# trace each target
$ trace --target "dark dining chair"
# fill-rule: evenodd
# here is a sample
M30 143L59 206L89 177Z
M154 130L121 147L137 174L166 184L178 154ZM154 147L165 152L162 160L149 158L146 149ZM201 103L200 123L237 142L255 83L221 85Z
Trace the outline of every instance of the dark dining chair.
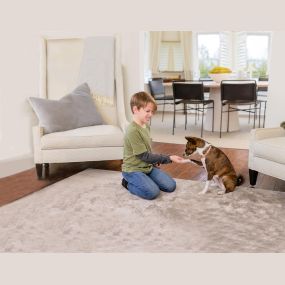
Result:
M258 87L257 90L257 98L263 105L263 129L265 126L265 120L267 103L268 93L268 87L266 86L262 87ZM259 77L259 81L268 81L269 78L267 77Z
M152 96L155 100L158 106L159 105L163 105L162 120L162 122L164 118L165 106L167 104L173 104L173 96L171 95L166 95L165 93L165 89L163 83L163 79L161 78L151 78L153 79L149 80L149 86L150 92Z
M204 95L206 99L208 99L210 95L210 87L208 86L204 86ZM199 81L202 82L212 82L213 80L209 77L207 78L199 78Z
M242 111L247 112L254 115L254 121L253 128L255 128L255 123L257 112L259 110L259 127L260 125L260 105L261 107L260 101L257 100L257 88L255 80L225 80L221 82L221 106L220 129L220 137L221 139L222 127L222 119L223 113L227 113L227 132L229 132L229 112L237 112ZM224 107L227 107L225 111Z
M202 113L201 138L203 135L203 127L204 116L205 110L209 109L213 109L212 126L212 132L214 129L214 100L206 100L204 97L204 89L203 82L195 81L189 81L185 82L173 82L173 100L174 106L173 121L173 129L172 133L174 136L174 132L176 120L176 111L184 111L185 117L185 131L187 124L187 118L188 110L194 110L195 112ZM183 104L183 108L179 109L175 107L180 104Z
M266 111L267 104L268 92L268 87L266 86L257 86L257 99L260 103L262 108L262 104L263 106L263 128L265 127ZM258 81L268 81L268 77L259 77ZM250 123L251 118L251 114L249 113L248 119L248 123ZM259 118L260 120L260 117Z

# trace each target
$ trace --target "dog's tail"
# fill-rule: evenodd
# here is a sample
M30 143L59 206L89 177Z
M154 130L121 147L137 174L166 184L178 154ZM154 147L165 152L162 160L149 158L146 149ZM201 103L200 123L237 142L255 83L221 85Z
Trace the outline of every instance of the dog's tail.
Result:
M244 177L242 175L238 175L237 178L237 186L241 186L239 185L243 184L244 180Z

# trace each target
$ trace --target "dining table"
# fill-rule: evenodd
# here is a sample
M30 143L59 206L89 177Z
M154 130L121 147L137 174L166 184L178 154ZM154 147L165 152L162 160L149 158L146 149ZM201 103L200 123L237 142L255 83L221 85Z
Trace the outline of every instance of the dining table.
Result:
M219 133L220 129L221 107L221 88L220 83L213 81L203 81L204 88L210 89L209 95L209 99L214 100L214 131ZM238 112L230 112L229 123L229 132L238 131L240 128L239 120L239 116ZM212 131L212 114L213 110L209 109L206 113L204 124L204 130L208 131ZM165 90L165 95L173 95L172 83L170 82L163 83ZM222 122L222 132L227 132L227 113L223 113ZM268 81L259 81L255 79L258 89L260 87L264 88L264 87L268 88ZM188 83L186 81L180 83ZM187 81L190 83L192 81ZM228 108L227 106L223 108Z

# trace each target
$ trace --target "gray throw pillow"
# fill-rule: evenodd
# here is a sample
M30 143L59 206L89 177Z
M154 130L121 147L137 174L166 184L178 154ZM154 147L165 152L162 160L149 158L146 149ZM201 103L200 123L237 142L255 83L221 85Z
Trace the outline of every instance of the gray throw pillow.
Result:
M83 127L95 125L99 125L103 123L101 115L98 112L92 98L91 94L90 89L87 83L84 83L76 88L74 91L59 100L51 100L33 97L29 97L29 101L39 120L40 124L44 129L44 133L49 133L63 131Z

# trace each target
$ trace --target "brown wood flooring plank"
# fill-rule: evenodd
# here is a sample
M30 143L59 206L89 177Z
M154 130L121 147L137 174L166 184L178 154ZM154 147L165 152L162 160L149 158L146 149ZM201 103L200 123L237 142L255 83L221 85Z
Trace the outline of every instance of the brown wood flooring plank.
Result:
M111 161L89 162L72 163L58 164L51 164L50 169L50 175L48 179L44 180L38 180L36 173L35 168L27 170L11 176L5 177L0 179L0 206L14 201L41 189L47 186L66 178L75 174L88 168L95 168L100 169L120 171L121 169L121 160L116 161Z
M112 161L88 162L61 164L52 164L50 168L50 177L46 180L38 180L37 178L35 169L30 169L17 174L0 179L0 206L14 201L54 183L75 174L88 168L93 168L120 171L121 169L121 160L114 160ZM191 164L173 164L163 165L160 167L172 176L172 177L182 179L205 181L206 177L204 169L198 166ZM237 172L243 175L245 179L244 186L249 186L248 165L248 150L221 148L229 158L233 164ZM280 180L263 174L259 174L256 187L258 188L282 191L285 191L285 181ZM154 142L153 145L153 152L157 153L183 155L185 147L186 145Z

